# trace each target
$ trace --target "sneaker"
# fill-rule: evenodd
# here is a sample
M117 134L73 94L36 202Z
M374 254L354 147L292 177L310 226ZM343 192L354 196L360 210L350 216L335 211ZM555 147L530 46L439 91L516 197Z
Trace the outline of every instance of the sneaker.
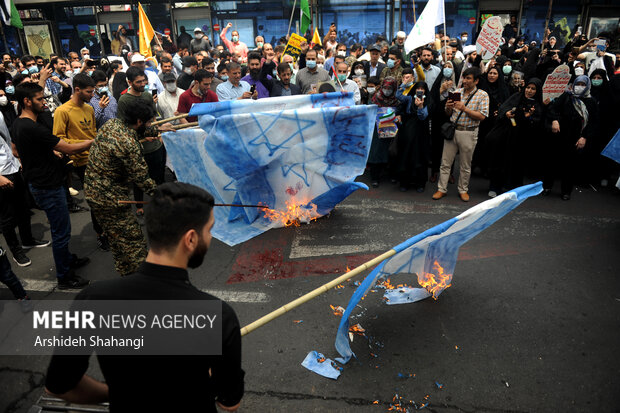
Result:
M80 192L71 187L69 187L69 192L71 196L77 196L79 193Z
M74 289L80 289L86 287L91 281L84 279L73 273L72 275L66 275L68 276L58 278L58 282L57 287L59 290Z
M76 254L72 254L72 260L70 266L73 270L74 269L80 268L86 265L90 262L90 258L86 257L78 258Z
M109 251L110 249L109 241L106 235L99 235L101 236L97 236L97 242L98 248L102 249L104 251Z
M32 240L27 242L22 245L22 248L26 249L39 248L46 247L50 245L51 241L48 240L36 239L33 238Z
M21 267L25 267L31 265L31 261L22 250L13 253L13 259L17 264L17 265Z
M490 198L494 198L497 197L497 192L492 190L491 189L488 193L488 195Z
M82 207L76 204L71 204L73 205L69 205L68 209L70 213L75 213L88 211L88 208Z

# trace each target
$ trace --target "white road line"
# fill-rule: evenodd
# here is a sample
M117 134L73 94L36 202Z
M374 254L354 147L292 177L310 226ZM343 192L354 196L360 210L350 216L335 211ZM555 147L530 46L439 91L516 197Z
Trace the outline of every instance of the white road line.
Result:
M261 292L245 291L223 290L219 290L201 289L201 291L208 293L227 302L252 303L265 303L271 300L270 296ZM74 293L78 290L61 290L55 289L57 284L56 281L52 281L31 279L21 279L23 285L26 291L41 292L49 292L53 291L65 293ZM0 288L7 288L4 284L0 284Z

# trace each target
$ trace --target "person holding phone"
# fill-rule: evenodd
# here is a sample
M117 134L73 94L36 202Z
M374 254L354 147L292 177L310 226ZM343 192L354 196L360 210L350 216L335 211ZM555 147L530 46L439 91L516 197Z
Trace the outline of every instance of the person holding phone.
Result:
M419 81L414 86L413 81L414 74L412 68L404 68L403 73L403 81L396 93L396 98L401 102L401 116L402 124L399 130L397 139L398 155L397 161L398 177L400 184L400 191L406 192L411 183L419 194L424 192L426 182L428 178L428 155L430 151L429 120L429 105L431 100L427 82Z
M468 193L471 170L471 161L477 141L479 123L489 116L489 96L486 92L477 88L481 73L478 68L472 67L465 70L462 74L462 88L456 90L461 96L461 100L457 101L448 98L445 108L446 114L450 116L450 121L455 125L454 138L445 140L443 150L437 192L432 196L432 200L438 200L446 196L449 177L452 164L458 153L460 168L458 187L459 197L464 202L468 202L470 198Z
M91 76L95 84L95 91L89 103L94 108L97 129L100 129L107 121L116 117L117 113L117 101L111 94L108 87L108 80L106 74L100 70L95 70Z

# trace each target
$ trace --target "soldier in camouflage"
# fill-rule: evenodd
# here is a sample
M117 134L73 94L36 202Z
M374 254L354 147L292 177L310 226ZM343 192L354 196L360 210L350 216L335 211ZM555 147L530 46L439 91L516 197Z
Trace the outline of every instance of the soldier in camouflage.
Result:
M152 108L146 105L133 105L124 111L122 119L111 119L100 129L90 150L90 154L85 174L84 190L86 199L98 221L108 236L115 263L115 268L123 277L136 271L147 255L147 245L140 226L129 205L120 205L118 201L129 199L129 189L131 184L135 184L150 196L156 188L156 183L148 176L148 168L143 156L139 136L151 136L150 140L158 139L158 131L172 130L169 124L161 125L159 129L149 126L155 114Z

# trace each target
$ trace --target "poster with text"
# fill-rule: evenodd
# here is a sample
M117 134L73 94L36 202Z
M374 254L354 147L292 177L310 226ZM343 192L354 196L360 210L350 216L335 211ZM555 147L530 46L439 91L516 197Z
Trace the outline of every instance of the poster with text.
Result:
M487 60L492 58L496 53L500 45L503 29L501 19L499 16L494 16L487 19L476 41L476 50L479 55L482 55L482 59Z
M565 64L559 66L549 75L547 77L543 86L543 100L546 100L548 98L553 99L558 97L564 93L571 78L569 67Z

